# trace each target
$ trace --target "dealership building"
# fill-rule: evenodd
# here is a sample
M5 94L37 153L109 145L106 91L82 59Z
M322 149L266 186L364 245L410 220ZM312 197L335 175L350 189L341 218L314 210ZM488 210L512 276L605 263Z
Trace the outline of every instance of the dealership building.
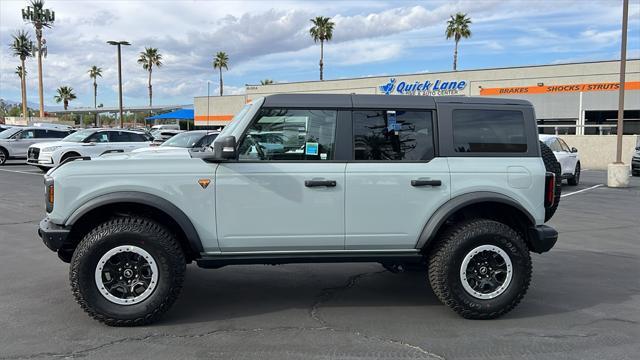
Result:
M615 133L618 103L620 61L600 61L562 64L423 73L317 81L282 83L267 85L247 85L244 95L201 97L194 98L195 126L224 126L242 106L254 99L271 94L284 93L343 93L415 96L440 96L444 95L465 96L481 96L526 99L534 105L538 122L547 133L573 134L582 135ZM625 134L640 134L640 58L627 61L625 88Z

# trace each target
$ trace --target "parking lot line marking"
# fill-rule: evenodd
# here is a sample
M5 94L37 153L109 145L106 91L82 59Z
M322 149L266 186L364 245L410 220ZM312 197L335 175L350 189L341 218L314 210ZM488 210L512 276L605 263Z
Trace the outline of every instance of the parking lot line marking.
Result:
M0 170L1 171L17 173L27 174L36 175L44 176L44 174L42 173L31 172L15 170L1 169Z
M561 195L561 198L573 195L597 188L604 186L604 184L600 184L587 188L573 192Z

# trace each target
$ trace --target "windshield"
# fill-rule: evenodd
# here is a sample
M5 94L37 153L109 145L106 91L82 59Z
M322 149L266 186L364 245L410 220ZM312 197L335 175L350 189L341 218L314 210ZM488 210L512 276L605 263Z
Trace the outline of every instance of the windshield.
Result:
M196 132L198 133L192 132L187 132L185 133L177 134L166 141L160 145L161 147L166 146L173 147L190 148L194 147L199 140L207 133Z
M10 128L0 133L0 139L6 139L10 137L15 134L21 130L23 130L20 128Z
M222 138L228 134L230 134L244 116L247 112L248 113L251 108L253 104L254 103L250 103L243 106L243 107L232 119L229 124L225 126L225 127L221 132L218 137Z
M85 130L81 130L69 135L61 140L61 141L70 142L81 142L83 141L89 136L95 132L96 131L92 129L90 129Z

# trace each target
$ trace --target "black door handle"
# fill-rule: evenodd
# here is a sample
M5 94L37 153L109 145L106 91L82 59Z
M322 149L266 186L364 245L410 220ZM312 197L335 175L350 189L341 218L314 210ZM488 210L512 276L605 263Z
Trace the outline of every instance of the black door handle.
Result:
M337 184L335 180L305 180L305 186L308 187L323 187L321 186L330 187L335 187Z
M415 187L424 186L441 186L442 183L441 180L428 180L418 179L416 180L411 180L411 185Z

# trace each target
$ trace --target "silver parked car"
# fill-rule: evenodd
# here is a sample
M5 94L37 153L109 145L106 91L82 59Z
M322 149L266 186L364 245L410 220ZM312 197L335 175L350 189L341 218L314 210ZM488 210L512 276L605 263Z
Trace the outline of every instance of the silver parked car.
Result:
M46 142L57 141L69 135L72 131L70 128L37 126L29 127L13 127L1 132L0 133L0 165L4 165L8 159L26 159L28 148L35 144Z

